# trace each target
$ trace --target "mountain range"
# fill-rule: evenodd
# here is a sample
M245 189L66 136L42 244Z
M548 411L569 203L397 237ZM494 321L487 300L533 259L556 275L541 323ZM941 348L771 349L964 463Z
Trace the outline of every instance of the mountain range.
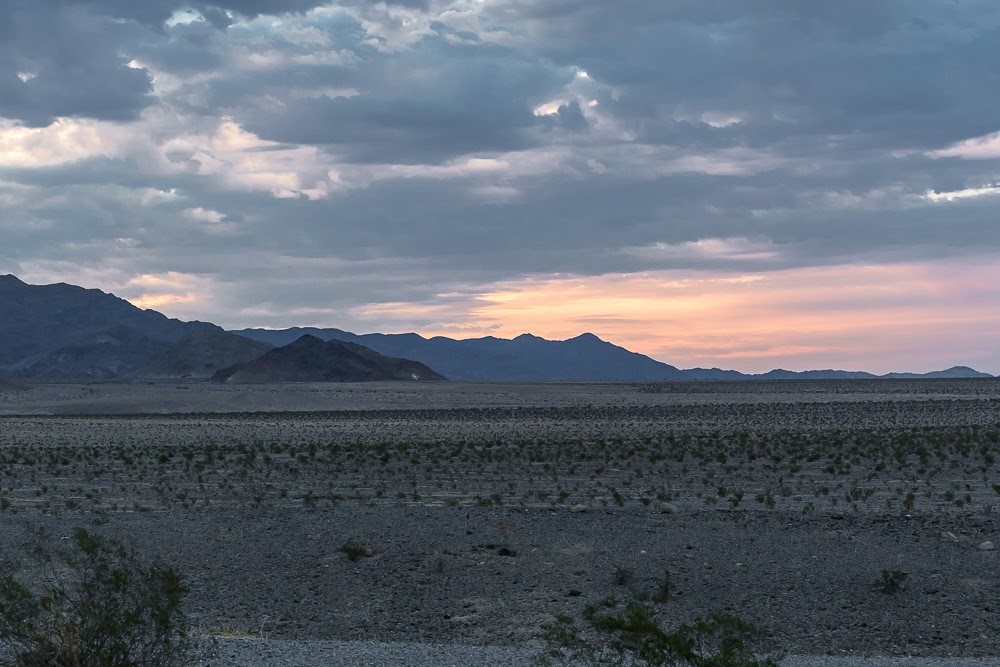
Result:
M490 337L458 340L446 337L425 338L415 333L397 334L372 333L360 335L334 328L300 327L280 330L260 329L232 330L235 334L277 346L285 344L303 335L311 335L326 340L336 339L366 346L383 354L419 360L453 380L534 381L715 380L764 379L866 379L889 378L987 378L992 376L964 366L924 374L898 373L878 375L862 371L814 370L797 372L777 369L761 374L749 374L715 368L681 369L610 343L588 332L564 341L549 340L529 334L523 334L513 339Z
M779 369L755 376L716 368L681 369L613 344L588 333L563 341L547 340L527 333L512 339L489 337L458 340L445 337L425 338L417 334L356 334L338 329L296 328L279 330L246 329L229 332L208 322L185 322L139 308L109 293L66 284L30 285L11 275L0 276L0 378L192 378L235 382L333 379L438 379L494 381L573 381L771 379L945 378L993 377L963 366L925 374L896 373L880 376L860 371L820 370L796 372Z

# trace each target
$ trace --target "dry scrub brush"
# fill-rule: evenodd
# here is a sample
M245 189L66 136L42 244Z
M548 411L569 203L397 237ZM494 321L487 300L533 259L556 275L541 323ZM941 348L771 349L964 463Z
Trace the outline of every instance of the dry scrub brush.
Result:
M77 528L70 539L71 548L51 548L50 540L37 533L28 554L38 566L34 571L24 572L11 563L5 563L0 580L0 641L6 650L0 664L13 667L178 667L189 663L191 646L181 605L186 590L175 570L157 563L145 565L135 553L119 543Z

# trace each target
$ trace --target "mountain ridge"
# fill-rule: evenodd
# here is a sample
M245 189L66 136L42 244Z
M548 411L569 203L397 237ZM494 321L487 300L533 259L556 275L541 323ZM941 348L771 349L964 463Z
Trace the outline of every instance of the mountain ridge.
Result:
M31 285L10 274L0 275L0 378L107 379L126 377L208 377L209 372L243 362L264 349L242 344L231 335L281 348L308 333L326 341L333 339L362 346L386 357L416 361L448 379L475 381L645 381L673 380L966 378L993 377L962 365L922 374L899 372L877 375L863 371L822 370L790 371L778 368L758 375L716 368L681 369L613 344L589 332L561 341L549 340L527 332L508 340L491 336L458 340L439 335L427 338L415 333L394 334L372 333L360 335L336 328L296 327L288 329L243 329L227 332L211 322L184 322L150 309L141 309L113 294L69 284ZM186 350L172 347L196 331L212 332L211 343L203 340Z
M471 381L617 381L827 379L987 378L994 377L965 366L955 366L948 369L926 373L891 373L879 375L863 371L846 371L833 369L796 371L781 369L755 374L716 368L681 369L608 342L589 332L561 341L548 340L526 332L508 340L491 336L463 339L454 339L442 336L426 338L417 333L387 334L380 333L358 334L335 328L294 327L286 329L268 329L258 328L231 330L234 334L277 345L306 333L325 339L333 338L365 345L378 352L422 361L452 380ZM617 370L575 375L568 373L556 374L531 371L542 357L568 344L569 348L563 350L563 372L572 360L574 351L603 351L611 356ZM495 370L491 373L483 372L483 365L469 373L461 360L475 355L486 360L485 366ZM518 363L513 351L533 347L536 353ZM629 361L637 362L638 367L622 366Z
M100 378L118 377L138 369L183 336L197 329L224 330L214 324L203 322L183 322L153 310L139 308L115 295L64 283L45 285L29 285L11 274L0 276L0 377L46 377L54 379L71 377ZM117 358L112 353L116 347L129 351Z

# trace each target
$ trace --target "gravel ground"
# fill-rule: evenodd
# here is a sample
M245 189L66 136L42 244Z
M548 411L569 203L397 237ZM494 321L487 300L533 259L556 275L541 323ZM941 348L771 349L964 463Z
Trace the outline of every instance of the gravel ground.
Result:
M454 645L437 645L406 643L253 640L223 640L219 644L216 656L201 664L207 667L381 667L532 667L534 652L530 650ZM926 658L876 657L790 656L781 661L782 667L996 667L1000 658Z
M978 548L988 540L1000 545L1000 382L982 382L719 383L606 385L441 385L422 393L394 386L255 388L239 392L207 386L34 385L8 393L0 410L10 415L54 413L87 417L0 416L0 556L15 555L30 526L46 528L57 542L81 525L118 538L177 567L189 584L188 614L200 634L257 637L223 642L217 665L518 665L539 645L539 626L559 614L577 615L590 602L671 583L664 620L675 624L715 610L730 610L758 626L788 655L836 658L788 658L792 667L909 667L999 664L1000 586L998 551ZM304 407L332 412L148 415L150 411L253 410L256 405L279 411ZM899 592L883 593L877 582L885 570L907 573ZM340 548L351 540L371 548L371 556L352 560ZM870 659L878 655L934 658L930 662Z
M492 507L341 506L325 509L174 511L110 514L98 530L133 542L141 552L157 554L184 573L190 585L189 616L205 634L244 633L278 639L319 639L537 647L540 625L557 614L579 614L585 604L629 591L614 580L618 568L628 569L631 587L651 591L669 570L672 596L663 613L668 622L682 622L715 610L731 610L765 630L789 654L917 655L931 657L996 655L1000 627L998 552L976 549L986 535L1000 542L995 518L955 525L950 517L815 517L769 512L707 510L666 514L635 510L521 510ZM57 540L80 523L80 516L33 517L30 524L45 526ZM10 554L23 539L24 519L3 519L0 550ZM909 574L899 593L886 594L875 585L883 568ZM375 556L351 561L339 548L351 539L371 546ZM954 532L959 542L940 540L943 530Z
M496 647L402 643L319 641L240 640L224 640L219 643L216 656L200 664L206 667L413 667L531 667L534 652L524 649L507 649Z

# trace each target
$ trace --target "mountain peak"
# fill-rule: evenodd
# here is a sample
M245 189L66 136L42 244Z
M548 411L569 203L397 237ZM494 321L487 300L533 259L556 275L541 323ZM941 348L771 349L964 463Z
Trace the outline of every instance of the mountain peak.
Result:
M326 342L321 338L308 333L304 334L294 341L293 344L305 346L306 345L314 345L317 343L323 344Z
M247 363L222 369L212 376L213 380L231 383L304 382L349 382L394 380L417 381L438 381L446 379L422 363L403 358L382 355L367 347L355 343L336 340L324 341L318 337L306 334L286 346L273 349Z
M26 284L18 278L12 274L4 274L0 276L0 285L21 286L25 286Z

